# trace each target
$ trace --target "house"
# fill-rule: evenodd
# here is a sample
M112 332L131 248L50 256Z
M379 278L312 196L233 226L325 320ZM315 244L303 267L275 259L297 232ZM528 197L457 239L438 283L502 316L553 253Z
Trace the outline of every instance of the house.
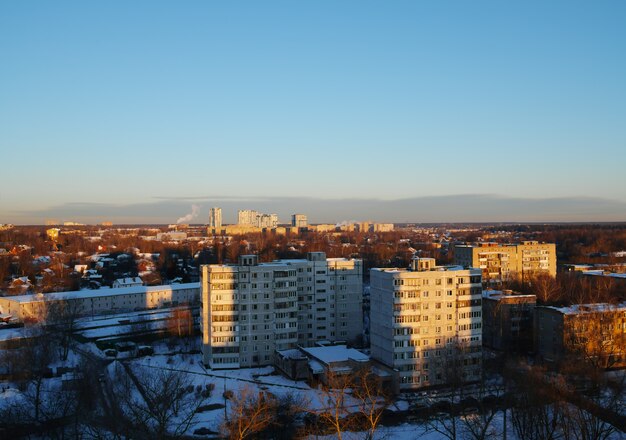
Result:
M120 278L113 281L112 288L121 288L139 286L143 285L143 280L139 277L128 277L124 278Z

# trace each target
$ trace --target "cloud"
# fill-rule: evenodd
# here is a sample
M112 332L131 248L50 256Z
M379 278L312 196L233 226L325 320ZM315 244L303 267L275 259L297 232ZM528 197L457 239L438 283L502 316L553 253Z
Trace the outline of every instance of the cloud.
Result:
M462 194L458 195L419 197L390 200L363 198L328 199L304 197L219 197L193 198L197 212L216 205L223 209L225 223L236 222L237 209L254 209L269 213L277 213L281 222L288 222L291 214L297 212L307 214L311 223L335 223L344 219L372 220L382 222L446 223L459 222L579 222L626 221L626 202L596 197L518 198L487 194ZM171 223L190 208L188 202L192 198L179 197L159 200L152 202L120 205L100 203L69 203L48 208L10 213L7 219L0 219L0 222L27 223L42 223L48 218L95 223L108 220L118 224L149 223ZM206 223L209 218L193 217L199 223Z

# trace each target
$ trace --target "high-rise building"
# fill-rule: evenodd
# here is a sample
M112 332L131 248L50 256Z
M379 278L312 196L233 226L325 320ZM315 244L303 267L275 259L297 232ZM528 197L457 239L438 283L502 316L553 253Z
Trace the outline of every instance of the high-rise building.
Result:
M217 207L214 207L209 209L209 228L221 228L222 226L222 212L221 208Z
M304 228L308 226L308 220L306 215L302 214L294 214L293 213L292 218L291 226L297 228Z
M260 228L268 228L273 229L278 226L278 218L277 214L267 214L261 213L255 210L238 210L238 225L243 226L250 226Z
M476 267L482 270L483 281L487 282L496 283L507 280L513 277L525 277L540 273L556 276L556 256L555 243L540 243L536 241L525 241L519 244L482 243L474 245L461 245L455 246L454 256L455 263L467 267Z
M241 256L237 265L202 265L202 303L201 320L203 335L203 360L206 365L216 369L223 368L253 367L272 364L275 351L302 346L311 346L320 341L354 341L359 339L362 333L362 261L353 259L327 258L323 252L312 252L307 255L307 259L279 260L268 263L259 263L256 255Z
M256 210L238 210L238 220L237 224L239 225L256 226L257 218L259 214Z
M400 390L444 384L452 381L452 374L467 381L479 379L481 367L481 344L482 321L481 298L482 294L481 273L479 269L467 269L457 266L436 266L433 258L415 258L409 269L395 269L375 268L370 271L371 289L370 336L372 357L386 365L397 370Z

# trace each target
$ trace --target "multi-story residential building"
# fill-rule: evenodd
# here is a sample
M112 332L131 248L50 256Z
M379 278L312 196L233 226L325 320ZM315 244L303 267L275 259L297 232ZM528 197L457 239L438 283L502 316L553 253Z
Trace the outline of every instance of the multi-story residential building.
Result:
M312 346L318 341L355 341L362 333L362 260L335 258L327 259L323 252L308 253L307 259L279 260L268 263L259 263L256 255L241 256L238 265L207 265L202 267L202 307L201 318L203 334L203 362L212 368L232 368L268 365L272 363L274 352L300 346Z
M210 208L209 213L209 226L208 224L209 229L218 229L222 227L222 212L221 208L217 207L212 207L214 208Z
M533 314L536 304L536 296L523 294L506 290L502 291L492 290L484 290L482 306L483 314L483 345L498 350L509 350L521 352L527 352L533 349Z
M256 220L259 214L259 212L255 210L238 210L238 218L237 225L243 225L256 226Z
M517 276L524 278L539 273L545 273L556 277L556 256L555 243L540 243L536 241L525 241L519 244L482 243L473 245L461 245L455 246L455 263L467 267L481 268L484 282L498 283Z
M277 214L266 214L260 213L255 210L238 210L238 225L243 226L251 226L259 228L268 228L272 229L278 227L278 218Z
M542 360L553 363L584 361L600 369L626 367L626 303L615 305L602 303L576 305L565 307L556 307L546 306L536 307L534 323L535 329L534 335L536 352Z
M273 229L278 226L278 218L277 214L258 214L256 221L256 226L260 228L266 228Z
M291 226L297 228L304 228L308 226L308 220L306 215L302 214L293 214L292 217Z
M436 266L433 258L415 258L409 269L397 269L375 268L370 271L370 299L371 303L370 322L371 354L373 358L398 371L400 390L450 383L452 374L468 381L477 379L481 370L482 295L481 271L477 269L465 269L459 266ZM449 368L458 368L454 372Z

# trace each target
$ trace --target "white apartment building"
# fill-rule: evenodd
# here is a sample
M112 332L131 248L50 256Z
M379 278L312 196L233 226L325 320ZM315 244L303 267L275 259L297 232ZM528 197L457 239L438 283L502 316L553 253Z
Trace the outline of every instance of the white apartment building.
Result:
M304 228L308 226L308 220L306 215L304 214L294 214L292 215L292 219L291 226L293 227L300 228Z
M209 209L209 223L208 227L217 229L222 227L222 212L221 208L217 207L214 207Z
M416 258L409 269L395 269L375 268L370 271L371 289L370 335L371 357L398 371L399 390L444 384L451 381L452 374L463 376L463 380L469 381L477 379L480 374L482 342L482 311L481 307L482 289L480 269L465 269L459 266L436 266L433 258ZM456 364L462 366L454 371L450 369Z
M267 214L261 213L255 210L238 210L238 225L245 226L251 226L261 228L268 228L272 229L278 227L278 218L277 214Z
M91 316L128 311L177 306L183 304L197 304L200 297L200 283L177 284L154 286L137 286L118 288L49 293L45 294L34 294L4 297L0 297L0 313L10 314L22 321L38 321L45 318L46 310L50 305L61 302L71 305L73 312L80 316Z
M238 210L238 220L237 225L243 225L256 226L256 219L259 214L259 212L255 210Z
M323 252L308 253L307 259L279 260L268 263L259 263L256 255L241 256L238 265L206 265L202 267L201 291L202 301L201 322L203 334L203 364L216 369L262 366L272 364L275 350L294 348L298 345L311 346L320 341L353 341L362 335L362 260L335 258L327 259Z

